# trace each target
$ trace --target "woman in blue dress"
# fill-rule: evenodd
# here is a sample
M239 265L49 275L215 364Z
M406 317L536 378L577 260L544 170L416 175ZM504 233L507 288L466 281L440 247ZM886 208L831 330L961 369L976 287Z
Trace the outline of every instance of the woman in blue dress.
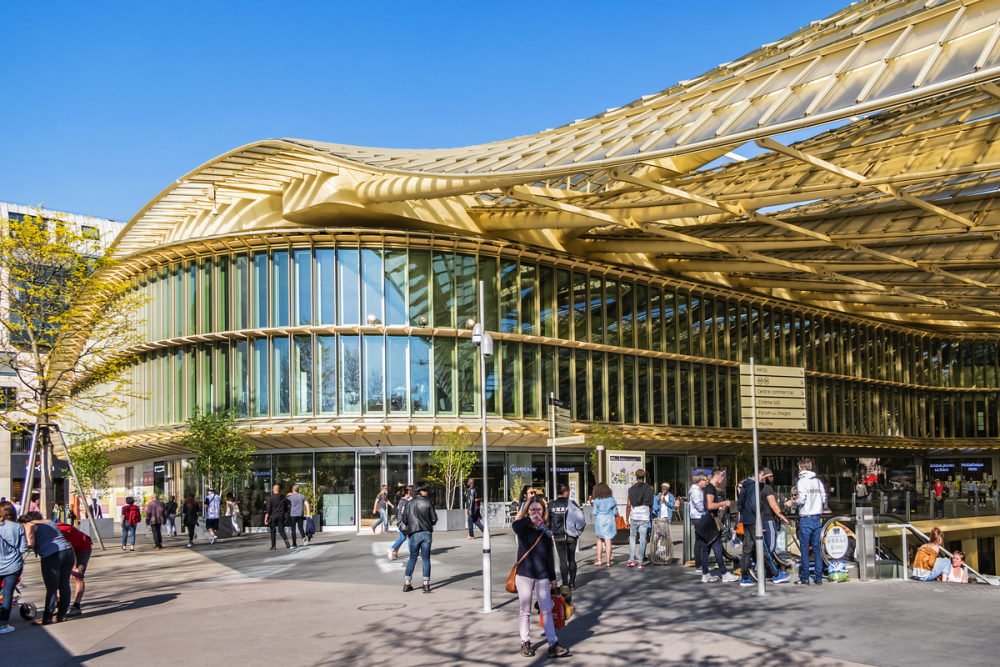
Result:
M597 555L595 561L595 567L606 566L611 567L613 563L612 558L612 540L617 532L615 517L618 513L617 504L608 485L602 482L594 486L592 494L593 499L592 503L597 547ZM601 558L606 549L606 558Z

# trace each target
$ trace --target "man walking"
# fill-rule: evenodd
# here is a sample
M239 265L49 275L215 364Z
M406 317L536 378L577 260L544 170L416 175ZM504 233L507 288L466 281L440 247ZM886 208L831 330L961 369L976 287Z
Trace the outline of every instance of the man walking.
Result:
M625 567L636 567L641 570L645 567L644 563L647 538L649 532L654 493L653 487L645 483L645 472L642 468L635 472L636 482L629 489L627 493L626 520L629 525L629 558ZM635 550L637 533L639 538L638 558Z
M289 509L289 501L287 497L280 493L280 485L275 484L272 488L272 492L265 503L264 514L264 523L268 526L271 545L270 550L276 550L276 537L279 532L287 550L291 548L285 532L285 524Z
M205 521L206 531L209 535L209 543L214 544L217 539L217 533L219 525L221 499L214 489L209 488L206 496L204 505L205 509Z
M559 560L562 585L574 589L577 570L576 555L578 539L585 526L585 520L583 511L569 496L569 487L565 484L559 484L557 491L557 498L549 504L550 526Z
M397 530L398 534L397 538L387 552L388 560L391 561L398 558L398 549L409 537L406 531L406 507L413 498L413 487L408 485L404 489L403 495L397 499Z
M722 499L722 487L724 479L724 473L723 469L716 468L706 484L702 487L704 501L704 512L695 529L696 533L700 533L702 537L702 554L701 559L702 575L702 581L706 583L717 581L718 577L709 574L708 562L709 548L714 553L717 565L723 582L734 582L739 581L739 577L727 571L724 554L721 542L721 534L716 521L716 517L719 511L728 511L731 505L730 501Z
M945 485L940 479L935 479L935 482L932 488L933 508L933 518L944 518Z
M478 527L481 532L483 531L482 514L482 506L481 497L475 484L474 479L470 477L466 481L466 497L465 495L468 533L466 539L471 540L475 539L474 527Z
M768 577L776 584L786 583L790 577L781 571L774 560L772 548L768 542L768 525L773 526L776 517L787 524L787 518L781 513L774 496L774 492L770 484L773 479L773 472L765 466L759 470L759 483L755 485L752 476L742 483L738 506L744 531L743 538L743 549L740 562L741 577L739 586L753 586L755 582L751 562L755 560L756 508L756 494L759 488L761 495L760 506L765 570Z
M413 591L412 576L418 555L422 561L423 581L422 589L425 594L431 592L430 585L431 566L430 555L432 542L433 528L437 521L436 511L428 496L428 488L426 484L421 484L416 487L417 495L407 506L404 519L406 524L401 529L410 535L409 542L409 556L405 570L403 592Z
M146 508L146 521L151 531L155 549L162 549L162 526L165 521L165 511L163 503L159 501L157 494L153 494Z
M290 529L292 541L292 547L297 549L297 530L304 543L306 538L304 527L304 517L306 501L304 496L299 492L300 486L294 483L288 496L290 511Z
M175 496L171 495L168 500L164 505L165 526L168 534L170 536L176 537L176 517L178 510L178 504L176 501Z
M787 507L799 506L799 519L798 536L801 553L799 584L808 585L810 581L809 552L812 548L813 580L819 586L822 582L821 525L820 517L827 500L826 490L814 472L812 459L804 458L798 462L799 474L794 497L786 502Z

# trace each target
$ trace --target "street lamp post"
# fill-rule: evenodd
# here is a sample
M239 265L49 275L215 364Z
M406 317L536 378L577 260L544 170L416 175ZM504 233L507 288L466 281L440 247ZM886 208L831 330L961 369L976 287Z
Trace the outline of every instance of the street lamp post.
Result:
M473 326L472 341L479 348L481 425L482 443L482 498L481 505L486 511L482 513L483 522L482 537L483 567L483 606L482 613L490 613L494 611L492 607L491 546L488 505L488 497L487 424L486 391L486 359L493 356L493 339L485 329L484 282L479 280L478 322Z

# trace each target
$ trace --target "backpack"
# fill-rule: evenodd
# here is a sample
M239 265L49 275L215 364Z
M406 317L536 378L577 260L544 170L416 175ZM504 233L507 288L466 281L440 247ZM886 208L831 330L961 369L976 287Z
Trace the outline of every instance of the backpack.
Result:
M586 525L585 517L582 508L572 500L569 500L565 519L565 526L566 534L572 537L579 537L582 533Z
M123 509L122 517L124 522L131 527L137 526L140 522L141 518L139 508L135 505L126 505Z

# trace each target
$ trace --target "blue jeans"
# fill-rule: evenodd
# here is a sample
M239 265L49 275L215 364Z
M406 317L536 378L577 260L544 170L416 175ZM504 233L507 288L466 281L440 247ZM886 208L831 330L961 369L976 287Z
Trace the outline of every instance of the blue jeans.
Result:
M394 542L391 547L392 552L397 552L400 546L407 540L407 536L401 531L399 531L397 539Z
M646 548L647 539L650 523L649 521L631 521L629 533L629 561L637 560L640 563L644 561ZM635 545L637 532L639 535L639 544L638 557L635 556Z
M822 572L823 568L821 548L821 525L819 516L801 516L799 522L798 532L801 554L799 578L803 582L809 582L809 566L808 561L810 546L813 550L814 580L818 582L822 581Z
M948 572L951 567L951 562L949 558L940 557L936 559L935 564L930 574L923 577L914 576L914 578L923 581L935 581L942 575Z
M474 527L478 527L481 532L483 532L483 525L481 517L478 513L472 512L474 513L467 514L467 526L469 537L474 537Z
M129 539L132 546L135 546L136 534L136 526L131 526L124 524L122 526L122 535L121 546L125 547Z
M380 524L383 526L383 532L387 531L389 527L388 512L386 509L379 509L378 512L380 518L372 527L373 533L375 530Z
M16 570L18 571L2 576L2 587L0 587L0 593L3 599L0 609L0 626L8 624L13 600L14 588L18 581L22 573L22 569Z
M418 554L422 562L423 581L429 581L431 572L430 556L432 540L432 533L428 531L419 531L410 536L409 541L409 556L405 570L405 580L410 582L418 556Z

